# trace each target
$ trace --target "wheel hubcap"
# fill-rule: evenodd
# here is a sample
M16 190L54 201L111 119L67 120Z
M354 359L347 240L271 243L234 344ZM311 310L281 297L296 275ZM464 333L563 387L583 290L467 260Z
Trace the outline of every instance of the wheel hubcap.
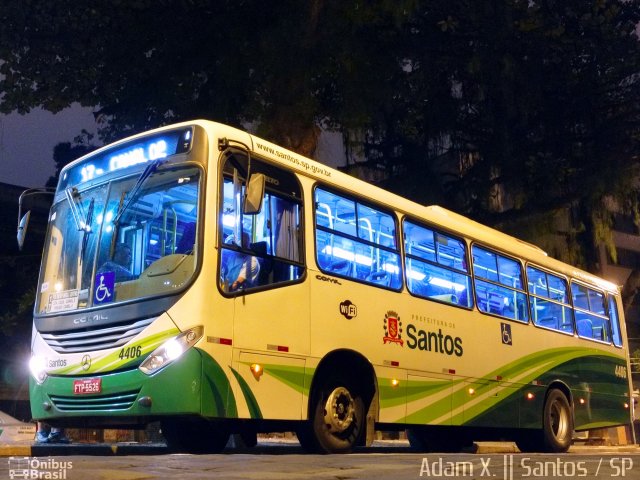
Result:
M338 387L331 392L325 404L324 413L324 421L329 431L333 433L339 433L343 432L349 428L353 421L355 407L353 398L348 390L343 387Z

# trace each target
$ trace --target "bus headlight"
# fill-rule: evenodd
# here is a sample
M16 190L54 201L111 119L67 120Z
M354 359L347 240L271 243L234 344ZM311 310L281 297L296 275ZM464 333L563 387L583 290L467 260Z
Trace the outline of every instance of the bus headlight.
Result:
M43 383L47 376L46 369L46 358L40 355L35 355L30 358L29 363L29 368L32 375L38 384Z
M201 338L203 334L203 326L197 326L183 332L177 336L166 341L159 347L154 350L141 364L139 368L142 372L148 375L152 374L160 370L179 358Z

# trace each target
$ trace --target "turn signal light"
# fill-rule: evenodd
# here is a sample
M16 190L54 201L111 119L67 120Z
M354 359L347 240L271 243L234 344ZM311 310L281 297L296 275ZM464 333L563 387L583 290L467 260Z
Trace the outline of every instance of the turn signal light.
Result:
M260 365L255 363L250 366L251 372L255 379L259 380L263 373L263 367Z

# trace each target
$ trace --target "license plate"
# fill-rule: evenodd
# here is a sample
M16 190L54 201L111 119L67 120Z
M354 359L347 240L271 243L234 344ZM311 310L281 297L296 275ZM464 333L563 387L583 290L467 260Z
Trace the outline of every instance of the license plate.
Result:
M101 378L94 378L88 379L74 380L73 385L73 393L78 395L100 393L101 391Z

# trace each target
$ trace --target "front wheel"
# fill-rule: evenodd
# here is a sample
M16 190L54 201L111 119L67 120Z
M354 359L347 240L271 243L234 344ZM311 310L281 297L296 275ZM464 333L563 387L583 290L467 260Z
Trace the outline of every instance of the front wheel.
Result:
M358 443L365 430L365 406L362 395L354 385L343 379L337 379L325 383L317 392L312 408L312 417L306 431L301 431L299 435L302 444L305 449L313 449L325 453L346 453L351 451Z

